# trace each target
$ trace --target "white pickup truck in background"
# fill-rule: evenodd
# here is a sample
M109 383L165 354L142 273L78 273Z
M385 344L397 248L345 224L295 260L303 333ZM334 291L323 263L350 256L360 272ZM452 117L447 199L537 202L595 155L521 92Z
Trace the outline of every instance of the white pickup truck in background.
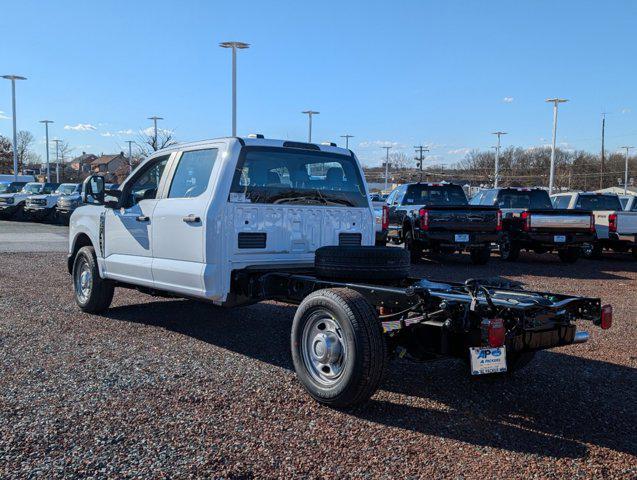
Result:
M576 210L589 210L593 212L595 219L596 240L590 245L584 246L583 251L584 256L591 258L599 258L605 249L617 252L625 252L632 251L633 257L637 259L637 211L625 211L622 207L619 197L615 194L591 192L558 193L551 197L555 208L564 208Z

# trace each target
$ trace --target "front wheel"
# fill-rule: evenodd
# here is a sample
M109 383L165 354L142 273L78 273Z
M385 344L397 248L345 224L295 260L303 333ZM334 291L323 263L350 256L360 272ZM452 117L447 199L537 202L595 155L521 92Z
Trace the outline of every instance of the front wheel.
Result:
M489 261L491 253L490 251L490 247L486 246L488 247L475 248L470 251L471 260L474 265L485 265Z
M315 400L323 404L339 408L349 407L363 402L369 399L377 389L383 377L387 361L386 345L376 311L363 295L353 290L344 288L318 290L308 295L299 306L293 321L291 337L292 358L297 376L302 385Z
M560 259L563 263L572 264L576 262L580 256L580 252L579 248L573 247L562 249L558 251L558 255Z
M113 297L114 291L114 286L111 281L102 279L100 276L95 251L92 246L85 246L80 249L76 255L73 265L72 273L74 286L75 300L80 309L87 313L99 313L105 311L109 307Z

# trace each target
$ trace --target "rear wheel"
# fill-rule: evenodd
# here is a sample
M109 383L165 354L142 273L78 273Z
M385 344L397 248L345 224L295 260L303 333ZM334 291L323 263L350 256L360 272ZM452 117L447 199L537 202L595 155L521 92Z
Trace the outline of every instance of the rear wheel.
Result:
M470 250L470 254L472 263L476 265L484 265L489 261L491 252L489 247L474 248Z
M506 261L515 261L519 258L520 250L520 246L514 241L506 237L499 243L499 253L502 259Z
M412 231L406 231L404 239L404 244L405 248L409 253L409 257L412 264L418 263L422 262L423 253L423 249L422 245L418 241L414 239Z
M558 255L560 259L563 263L567 263L570 264L575 263L578 259L580 255L580 249L576 247L570 247L568 248L562 249L558 251Z
M353 290L340 288L319 290L306 297L298 308L293 321L291 337L291 347L293 363L299 380L308 393L318 402L337 408L349 407L368 400L377 389L383 377L388 357L385 342L376 311L363 295Z
M78 306L86 313L99 313L104 311L109 307L113 297L114 291L114 287L113 282L101 278L99 272L95 251L92 246L85 246L80 249L76 255L73 265L72 273L74 286L75 300Z
M602 257L603 248L599 243L595 242L596 243L588 243L584 244L581 248L581 252L583 257L589 259L598 259Z

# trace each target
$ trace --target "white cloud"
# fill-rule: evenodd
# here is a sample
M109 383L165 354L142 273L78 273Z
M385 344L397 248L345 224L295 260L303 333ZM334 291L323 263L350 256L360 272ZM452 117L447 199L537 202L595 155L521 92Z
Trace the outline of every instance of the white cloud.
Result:
M124 135L131 135L135 133L132 129L124 129L126 130L121 130L117 131L117 134Z
M0 120L9 119L12 117L6 115L5 112L1 111L0 112Z
M111 137L115 136L115 134L110 132L104 132L99 134L101 135L99 136L106 137Z
M394 148L399 146L398 142L385 141L381 140L375 140L371 141L364 141L359 143L359 148L371 148L378 147L376 148L387 147L394 147Z
M502 101L505 103L512 103L514 100L514 98L509 96L505 96Z
M143 130L142 129L142 133L148 136L154 136L154 127L149 127ZM171 132L173 131L169 130L159 128L157 129L159 134L163 134L165 135L173 133Z
M94 126L90 124L83 124L79 123L75 126L67 125L64 126L64 130L83 131L88 131L97 130L97 127Z
M629 108L623 108L621 111L622 114L626 114L631 113L631 109ZM0 114L2 113L1 111Z
M462 148L461 148L450 150L446 153L453 155L464 155L468 154L471 150L470 148L466 147Z

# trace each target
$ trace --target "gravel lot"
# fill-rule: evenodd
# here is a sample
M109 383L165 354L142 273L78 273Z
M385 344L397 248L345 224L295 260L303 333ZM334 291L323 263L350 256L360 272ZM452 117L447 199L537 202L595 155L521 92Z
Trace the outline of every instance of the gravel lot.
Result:
M540 353L531 366L507 378L469 379L465 366L452 360L422 364L394 361L384 385L368 404L348 412L333 411L313 403L295 380L289 355L289 331L294 308L271 302L227 312L191 301L155 299L129 290L117 290L113 307L105 316L88 316L74 306L63 253L4 253L0 255L0 478L112 477L116 478L209 477L221 478L302 477L605 478L637 477L637 389L636 312L637 263L626 256L565 266L552 256L524 255L520 263L507 265L494 258L487 267L470 267L467 256L456 256L444 265L433 262L417 267L414 272L435 279L502 276L523 282L529 288L602 297L615 306L615 326L607 332L591 327L591 341L585 344Z

